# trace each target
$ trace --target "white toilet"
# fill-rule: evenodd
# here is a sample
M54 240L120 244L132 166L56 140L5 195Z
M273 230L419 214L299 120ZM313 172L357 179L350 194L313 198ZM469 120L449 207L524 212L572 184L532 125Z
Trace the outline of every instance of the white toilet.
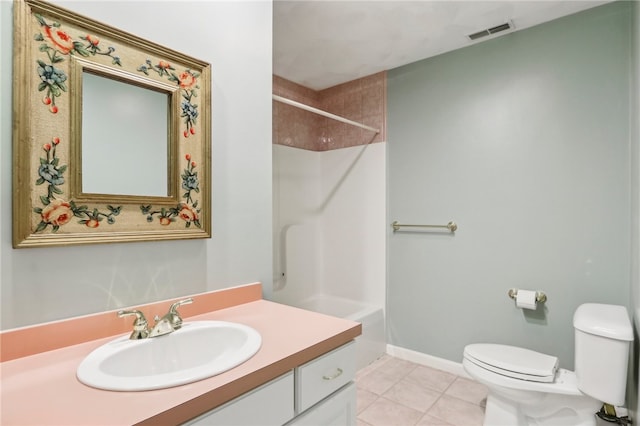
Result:
M470 344L464 348L463 366L469 375L489 388L486 406L484 426L584 426L596 424L595 415L604 402L616 406L624 406L630 343L633 339L633 330L626 310L623 306L590 303L579 306L574 315L573 322L575 330L575 372L558 368L558 358L518 347L494 344Z

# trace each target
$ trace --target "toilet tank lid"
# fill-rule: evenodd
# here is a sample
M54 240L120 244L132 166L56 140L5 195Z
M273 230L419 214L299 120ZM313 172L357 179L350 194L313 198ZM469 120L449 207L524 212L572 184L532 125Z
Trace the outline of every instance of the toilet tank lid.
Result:
M626 308L622 306L605 304L590 303L579 306L574 315L573 323L575 328L586 333L605 337L618 340L633 341L633 332Z

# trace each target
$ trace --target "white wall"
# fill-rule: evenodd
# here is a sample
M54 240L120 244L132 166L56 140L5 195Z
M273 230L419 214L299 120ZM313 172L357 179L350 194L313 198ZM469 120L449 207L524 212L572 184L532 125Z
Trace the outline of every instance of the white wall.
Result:
M389 220L442 224L455 219L460 227L455 234L403 232L389 233L388 327L389 343L460 363L465 344L476 342L494 342L520 346L559 356L564 368L573 368L573 314L578 305L587 302L612 303L630 307L630 169L629 160L630 2L616 2L393 70L388 72L388 104ZM522 311L506 295L511 287L546 291L549 301L538 311Z
M271 135L272 33L271 1L230 2L226 1L168 1L162 2L140 1L129 2L109 1L55 2L85 15L211 63L212 67L212 175L213 237L209 240L136 243L14 250L11 246L11 107L12 3L4 0L0 4L1 117L0 128L0 228L2 329L164 299L202 291L258 281L264 282L267 296L271 293L272 265Z
M274 299L286 303L294 304L315 294L324 294L357 300L383 307L385 295L385 239L386 143L366 145L323 152L313 152L274 144L274 255L275 286ZM286 259L280 257L281 250L280 241L285 241ZM286 275L280 276L283 269Z

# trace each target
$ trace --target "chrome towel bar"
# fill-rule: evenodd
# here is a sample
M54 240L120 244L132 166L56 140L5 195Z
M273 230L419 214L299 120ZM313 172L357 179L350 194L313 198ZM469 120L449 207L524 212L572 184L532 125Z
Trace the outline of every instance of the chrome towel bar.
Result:
M395 221L391 225L393 228L394 232L399 230L402 227L408 227L431 228L444 228L448 229L452 233L456 231L458 227L456 223L452 221L448 222L448 224L444 225L421 225L405 224L401 224Z

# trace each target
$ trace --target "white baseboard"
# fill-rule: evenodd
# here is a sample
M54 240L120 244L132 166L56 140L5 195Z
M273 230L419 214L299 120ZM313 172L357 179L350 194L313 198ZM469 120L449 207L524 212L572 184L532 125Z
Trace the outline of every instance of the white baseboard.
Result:
M387 354L405 360L429 367L444 371L466 378L471 378L464 369L461 363L459 363L419 352L404 348L398 347L393 345L387 344Z

